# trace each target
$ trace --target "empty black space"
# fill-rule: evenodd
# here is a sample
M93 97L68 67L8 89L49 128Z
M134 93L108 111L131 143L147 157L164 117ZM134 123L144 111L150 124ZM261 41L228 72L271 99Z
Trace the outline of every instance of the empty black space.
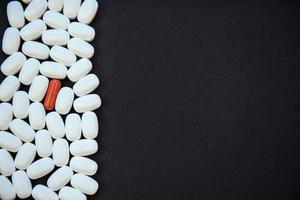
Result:
M101 85L97 92L102 96L103 106L97 112L100 121L99 152L92 156L99 163L99 171L94 178L100 183L99 193L87 199L118 200L285 200L300 200L300 31L300 4L298 0L248 1L189 1L175 0L157 1L135 0L102 0L98 17L92 24L96 29L97 36L94 42L96 53L92 60L94 65L93 72L101 78ZM5 12L7 1L3 1L1 5L0 24L1 36L8 25ZM6 56L1 52L1 62Z

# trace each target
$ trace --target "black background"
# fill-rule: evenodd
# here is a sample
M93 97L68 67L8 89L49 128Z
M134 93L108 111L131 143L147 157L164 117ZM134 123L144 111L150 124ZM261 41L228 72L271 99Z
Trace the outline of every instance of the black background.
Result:
M94 42L96 53L92 60L94 65L93 71L101 78L101 86L96 92L102 96L103 106L97 112L100 121L99 152L93 157L99 163L99 171L95 177L100 183L100 189L92 199L115 200L201 200L300 200L300 111L299 106L300 94L300 4L297 0L267 1L233 1L224 3L208 1L184 1L180 0L154 1L134 0L130 1L116 0L102 0L100 8L100 12L92 25L96 28L97 37ZM6 5L8 1L1 2L0 35L8 25L6 17ZM1 62L6 56L1 52Z

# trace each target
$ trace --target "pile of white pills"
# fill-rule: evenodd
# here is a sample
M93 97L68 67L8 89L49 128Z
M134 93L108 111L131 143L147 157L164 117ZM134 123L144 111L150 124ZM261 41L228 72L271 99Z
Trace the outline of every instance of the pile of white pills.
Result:
M97 152L98 145L95 139L98 134L98 117L93 111L101 107L101 100L98 94L93 93L99 85L99 78L94 74L90 74L92 66L90 59L94 54L94 47L89 43L95 38L95 29L89 25L96 15L98 8L97 0L24 0L9 2L7 6L7 16L10 27L5 30L2 42L2 50L8 56L1 65L1 71L6 77L0 85L0 199L7 200L18 198L32 198L38 200L86 200L88 195L94 195L98 189L98 182L91 177L96 174L98 167L96 162L87 157ZM31 181L46 176L50 176L45 184L32 185ZM73 87L62 86L61 80L68 79L74 83ZM22 84L29 87L28 91L19 90ZM70 113L73 108L76 112Z

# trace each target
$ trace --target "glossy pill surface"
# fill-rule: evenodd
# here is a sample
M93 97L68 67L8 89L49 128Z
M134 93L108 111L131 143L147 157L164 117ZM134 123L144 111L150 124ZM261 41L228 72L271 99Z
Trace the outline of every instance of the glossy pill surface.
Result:
M48 131L46 130L41 130L37 132L35 136L35 143L37 150L37 154L41 157L47 157L51 155L52 153L52 148L53 146L52 139Z
M29 98L27 92L23 91L18 91L14 94L12 102L13 109L13 113L16 118L24 119L25 118L28 116L29 108L29 103L30 105Z
M42 43L34 41L27 41L23 43L22 48L22 52L26 55L30 57L36 58L37 59L44 60L48 59L50 50L48 46Z
M29 107L29 120L31 127L35 130L40 130L44 128L45 126L45 119L46 113L43 104L39 102L33 102Z
M73 22L69 24L68 29L69 34L74 37L80 38L80 39L88 41L92 41L95 37L95 29L92 27L86 24L78 22Z
M51 172L54 168L54 163L52 159L47 157L48 158L42 158L36 161L30 165L27 169L27 173L29 177L29 178L33 179L37 179L42 177L46 175Z
M5 54L10 55L19 50L20 42L20 34L18 29L13 27L10 27L5 30L2 40L2 49Z
M63 14L71 19L75 19L79 10L81 4L81 0L64 0Z
M67 73L67 68L63 65L56 62L50 61L46 61L42 63L40 67L40 73L50 78L59 79L64 79L66 77Z
M44 102L44 106L46 110L50 111L54 109L57 96L61 88L61 82L58 80L54 79L50 81L47 91L46 96Z
M66 66L70 66L74 64L76 61L76 57L74 53L68 49L64 47L60 46L53 46L50 51L50 57L55 61Z
M92 195L96 193L98 189L98 183L92 178L88 176L81 174L74 174L71 180L71 185L76 189L88 195Z
M98 8L98 2L95 0L84 0L84 1L81 6L78 12L78 17L77 17L79 22L85 23L87 24L91 23L95 16L97 12Z
M47 29L46 25L44 21L40 19L37 19L25 25L20 31L20 35L22 39L26 41L33 40L34 40L40 37L45 30Z
M80 79L79 81L75 83L73 87L74 93L78 96L83 96L88 94L95 90L99 85L99 81L98 77L94 74L88 74Z
M18 197L22 199L27 198L30 196L31 196L32 189L32 185L30 180L27 175L26 172L19 170L15 172L14 172L12 176L12 180L13 186L15 190Z
M40 63L37 59L33 58L29 58L23 65L19 74L19 80L22 84L26 85L30 85L35 77L38 75L39 71Z
M25 17L28 21L32 21L37 19L41 17L46 10L48 5L47 2L47 0L32 0L26 8L24 12Z
M68 87L63 87L59 92L56 101L55 108L57 112L64 115L69 113L72 107L74 98L74 93L72 89Z
M24 12L22 5L19 1L12 1L7 4L7 16L10 26L17 28L19 28L23 27L25 23Z
M70 166L72 170L78 173L91 176L95 174L97 172L98 166L96 162L88 158L79 156L74 156L70 161Z
M88 139L93 139L97 137L98 133L99 126L98 125L98 120L97 115L93 112L90 111L83 113L82 118L82 123L81 127L82 127L83 136Z
M62 117L56 112L55 111L48 113L46 116L46 124L48 129L51 136L56 139L64 137L65 133L65 129L63 120Z
M72 114L67 115L65 123L65 127L66 137L69 141L74 141L80 139L81 135L81 119L79 115L75 113L70 113Z
M49 178L47 182L48 187L54 191L56 191L60 189L66 185L71 179L73 175L73 172L70 167L66 166L63 166L55 171Z
M7 130L9 128L9 124L12 120L13 116L12 105L9 103L7 103L3 102L5 103L0 103L0 130Z
M46 76L38 75L33 80L31 85L29 89L29 99L34 102L36 102L41 101L44 97L46 93L48 87L49 81Z
M14 161L11 155L8 151L4 149L0 149L0 173L4 176L10 176L15 172L15 168Z
M44 43L51 46L58 45L66 45L68 42L70 38L70 36L68 32L64 30L58 29L52 29L44 31L42 35L42 39L43 43ZM50 52L50 57L51 55L51 50Z
M34 138L35 132L32 128L28 123L21 119L15 118L10 124L10 129L14 134L15 135L20 139L25 142L31 142Z
M59 199L62 200L85 200L88 198L81 192L80 191L68 186L66 186L62 188L59 192Z
M67 45L68 49L70 49L73 53L82 58L91 58L94 54L94 47L92 45L85 41L81 39L77 38L73 38L69 40Z
M52 10L45 12L43 19L48 26L52 28L66 30L69 24L70 24L70 21L67 17L60 13Z
M100 95L94 94L90 94L78 98L74 101L73 105L76 112L81 113L94 110L100 107L101 105L101 100L99 96Z
M96 141L92 139L83 139L75 141L70 144L70 151L72 155L77 156L86 156L91 155L97 152L98 148L98 145Z
M32 197L36 200L44 200L42 199L49 200L59 200L58 195L50 189L47 187L43 185L39 184L35 186L32 191Z
M79 80L90 72L92 68L92 64L90 60L86 58L83 58L79 60L71 66L67 73L68 78L73 82L75 82Z
M5 59L5 60L1 65L1 71L6 75L13 75L17 73L21 69L23 65L26 61L26 58L24 54L20 52L16 52L14 53Z
M52 155L54 163L57 166L62 166L66 165L69 161L69 146L67 140L63 139L56 139L53 144L53 151Z
M12 184L9 179L4 176L0 175L0 198L3 200L12 200L16 198L16 195L15 190L12 185Z
M8 151L13 152L17 152L21 146L22 144L21 140L14 135L6 131L0 131L0 147Z
M27 168L33 161L36 155L36 148L34 144L30 143L24 143L20 148L16 156L15 161L15 165L17 169L23 170L27 169Z
M15 92L19 89L20 85L19 80L14 76L9 75L4 79L0 85L0 100L3 101L10 101L12 98Z
M48 8L51 10L58 11L62 10L63 5L64 1L65 0L48 0Z

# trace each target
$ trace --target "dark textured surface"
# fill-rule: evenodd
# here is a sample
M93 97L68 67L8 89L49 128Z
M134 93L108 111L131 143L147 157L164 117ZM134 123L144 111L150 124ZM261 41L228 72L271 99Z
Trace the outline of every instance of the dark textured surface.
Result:
M97 92L103 97L103 107L97 111L100 121L99 153L93 156L99 164L99 171L95 178L100 182L100 191L92 199L115 200L184 200L300 200L300 111L299 107L300 71L300 4L296 0L276 1L258 1L217 3L176 1L140 1L102 0L101 11L93 25L97 31L97 37L95 41L96 53L93 59L94 71L103 81ZM6 3L1 2L1 36L8 25L5 14ZM6 57L1 53L1 61Z

